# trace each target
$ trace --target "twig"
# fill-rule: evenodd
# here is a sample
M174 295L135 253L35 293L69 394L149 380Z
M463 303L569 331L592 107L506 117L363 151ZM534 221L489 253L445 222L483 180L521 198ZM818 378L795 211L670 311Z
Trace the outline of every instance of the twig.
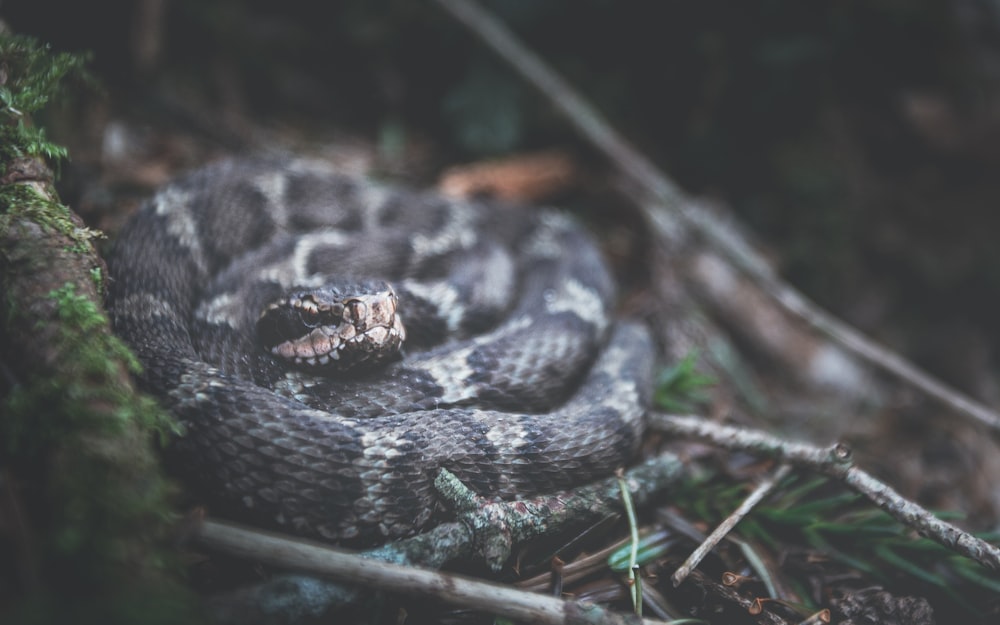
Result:
M639 504L645 503L653 494L685 476L685 468L680 459L670 453L647 459L621 476L604 480L569 491L513 502L494 502L485 500L469 490L450 472L442 470L434 484L459 513L457 521L471 529L477 551L494 571L499 571L508 558L513 545L528 539L558 531L569 524L593 522L613 512L619 507L622 485L631 491L630 498Z
M471 556L475 548L489 560L506 557L510 543L560 530L569 523L587 522L605 516L620 504L619 478L615 477L574 490L518 502L483 502L454 481L450 473L443 470L437 482L453 491L447 495L458 509L457 521L441 525L426 533L360 554L374 568L376 562L436 568L456 558ZM266 614L273 623L292 623L304 612L314 616L332 612L357 600L357 590L328 581L297 575L285 575L214 599L212 604L216 621L222 623L242 623ZM685 467L676 456L662 455L648 460L624 473L624 481L636 502L643 503L653 495L684 477ZM275 561L283 555L273 553L268 546L274 535L242 529L239 555L295 570L318 572L289 552L287 560ZM193 538L206 547L235 553L227 538L221 543L216 540L219 534L199 530ZM207 527L217 528L226 524L212 523ZM250 539L258 535L262 538L259 542ZM394 589L376 582L380 588ZM285 539L300 544L311 544Z
M984 541L938 518L922 507L906 499L889 486L851 464L850 449L840 443L827 450L802 443L788 442L758 431L717 424L700 417L653 414L650 418L650 426L672 434L702 439L730 450L741 450L765 454L791 464L802 466L837 479L866 497L897 520L950 549L968 557L993 570L1000 570L1000 548Z
M718 224L718 219L687 198L669 178L628 142L564 80L522 44L495 18L476 3L463 0L435 0L439 5L478 36L524 78L542 92L578 132L621 169L622 173L656 202L641 202L643 212L660 236L676 236L669 231L677 225L667 214L667 210L680 217L685 226L698 233L733 264L749 276L783 308L860 358L898 377L957 412L980 422L1000 433L1000 414L941 382L893 352L879 345L824 311L779 278L770 266L735 229Z
M610 623L654 623L626 615L617 614L595 605L529 593L510 587L485 582L461 576L376 561L361 556L340 551L321 544L291 539L215 521L204 521L198 531L199 539L221 551L269 564L327 576L355 584L371 584L388 591L434 597L458 606L489 612L510 618L529 622L554 624L603 622Z
M725 519L713 531L675 572L670 579L675 587L679 586L708 553L761 501L791 472L791 465L783 464L771 477L763 482Z

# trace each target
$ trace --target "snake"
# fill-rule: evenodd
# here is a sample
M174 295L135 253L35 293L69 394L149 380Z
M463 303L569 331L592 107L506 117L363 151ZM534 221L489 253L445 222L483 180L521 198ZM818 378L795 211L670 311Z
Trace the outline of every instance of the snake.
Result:
M616 286L607 262L587 230L558 209L518 206L487 199L459 199L389 184L302 157L268 156L223 159L184 174L157 190L126 222L108 254L107 308L114 332L132 348L142 367L137 382L172 414L181 431L163 450L168 469L212 514L342 545L373 545L418 533L452 514L433 484L444 468L486 501L515 500L567 489L608 476L635 457L644 432L655 352L647 328L641 322L615 318Z

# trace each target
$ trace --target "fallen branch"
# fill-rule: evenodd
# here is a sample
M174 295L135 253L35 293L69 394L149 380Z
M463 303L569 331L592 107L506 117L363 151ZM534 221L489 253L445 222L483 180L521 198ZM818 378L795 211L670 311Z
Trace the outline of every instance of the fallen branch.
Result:
M644 215L660 237L674 238L678 222L710 243L711 247L753 281L787 312L801 319L818 332L828 337L857 357L901 379L958 413L982 423L1000 433L1000 414L943 383L893 352L879 345L824 311L778 277L771 266L738 232L685 196L673 182L628 142L570 85L520 42L494 17L476 3L463 0L435 0L439 5L481 39L526 80L542 92L579 133L621 170L622 174L653 201L639 202Z
M344 554L326 546L212 521L203 522L192 537L205 547L295 571L319 573L352 583L351 587L302 576L284 576L216 598L212 603L215 619L221 623L239 623L257 620L265 614L271 623L292 623L303 613L314 615L328 614L358 600L359 592L353 585L356 581L368 582L380 589L400 590L398 572L392 570L384 582L380 579L381 564L420 566L436 568L459 557L469 557L476 552L495 568L505 560L512 544L533 537L558 531L572 524L590 523L605 517L620 507L619 479L614 477L567 492L562 492L518 502L484 502L455 483L450 473L443 471L436 484L451 491L444 496L459 508L457 521L441 525L424 534L352 556L365 562L373 579L344 576L326 569L316 569L316 562L327 562L328 553ZM666 454L649 459L626 472L624 478L634 500L640 504L686 476L684 465L674 455ZM470 607L506 614L482 602ZM287 549L278 547L287 543L296 547Z
M834 478L859 493L900 522L952 550L966 556L995 571L1000 569L1000 548L978 538L936 517L929 511L903 497L893 489L852 464L850 450L845 446L839 444L827 449L796 442L789 442L758 431L717 424L701 417L655 414L650 416L650 426L673 435L697 438L727 449L760 453L787 463L804 467Z
M388 591L432 597L459 606L533 623L562 624L611 623L655 623L632 615L621 615L589 603L569 601L522 591L511 587L481 581L462 576L375 561L360 555L343 552L321 544L287 538L216 521L204 521L198 531L199 539L221 551L273 565L319 574L354 584L369 584Z

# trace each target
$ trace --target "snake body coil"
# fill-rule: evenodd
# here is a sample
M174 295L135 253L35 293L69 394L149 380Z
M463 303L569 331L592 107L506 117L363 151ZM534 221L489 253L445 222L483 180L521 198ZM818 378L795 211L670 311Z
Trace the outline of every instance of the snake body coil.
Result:
M178 418L186 432L172 444L168 458L177 472L205 497L213 511L309 536L354 544L369 544L417 532L443 513L432 484L440 468L448 468L473 490L487 496L511 498L556 490L605 476L633 456L642 433L652 355L647 331L637 325L610 321L613 282L595 247L578 227L556 213L459 201L383 187L308 162L226 161L199 170L162 189L123 229L109 262L109 309L115 330L134 348L144 367L140 382ZM369 285L372 278L391 283L408 337L401 356L364 371L333 374L308 366L330 357L279 335L271 349L262 347L257 325L263 311L290 301L316 317L312 290L349 291L348 281ZM292 332L281 319L268 327L271 334ZM354 299L348 308L371 307L370 300ZM354 339L351 331L331 341Z

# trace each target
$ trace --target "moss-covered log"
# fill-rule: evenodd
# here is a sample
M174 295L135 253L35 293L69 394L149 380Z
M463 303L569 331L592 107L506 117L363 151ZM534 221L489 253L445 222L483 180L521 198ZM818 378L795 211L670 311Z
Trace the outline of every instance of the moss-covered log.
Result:
M79 218L59 202L44 157L59 153L30 122L27 114L50 99L60 77L81 65L75 57L54 54L26 38L0 38L0 294L3 315L0 327L0 561L0 622L125 623L179 622L190 619L190 604L174 582L162 545L169 520L168 487L152 449L156 434L170 425L153 403L135 392L128 374L138 366L127 350L111 333L101 305L104 267L92 243L97 233L85 228Z

